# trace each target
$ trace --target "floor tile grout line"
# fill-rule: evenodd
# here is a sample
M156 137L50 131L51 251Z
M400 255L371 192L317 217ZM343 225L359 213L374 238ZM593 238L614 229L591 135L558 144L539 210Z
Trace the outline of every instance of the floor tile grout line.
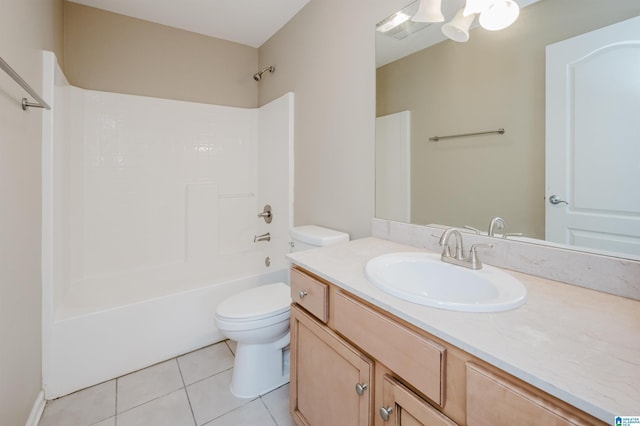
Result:
M259 399L261 399L261 395L247 401L239 406L236 407L231 410L217 416L209 420L205 423L204 423L200 426L205 426L221 418L222 417L239 410L254 402Z
M184 380L182 379L182 375L177 361L177 357L176 357L160 362L163 363L167 363L175 359L177 366L178 364L178 369L183 386L176 388L165 393L157 396L151 399L136 405L120 412L117 411L117 405L116 408L116 417L121 414L128 412L134 409L142 406L146 404L159 399L165 397L182 389L187 389L184 385ZM116 379L116 383L119 378L127 376L134 373L130 373L120 377ZM145 369L137 370L139 371L146 370ZM160 364L159 362L153 366Z
M268 394L263 394L265 395L260 395L260 399L263 405L271 417L275 425L278 426L278 422L271 410L270 410L268 405L264 399L263 396Z
M227 347L234 357L235 357L235 353L233 349L231 347L228 342L231 340L227 339L225 340L224 341L224 342Z
M115 413L114 426L117 426L118 422L118 387L119 381L117 377L115 380Z
M128 412L134 409L151 402L164 397L179 390L184 389L188 396L187 388L192 385L196 384L211 378L228 371L233 369L232 367L201 379L188 385L185 384L178 362L178 366L180 373L181 379L183 386L175 389L144 402L132 407L128 408L121 412L116 412L116 417L121 414ZM171 359L164 361L171 361ZM190 408L192 408L191 405L190 403Z
M229 367L229 368L220 371L205 377L193 382L188 384L189 385L185 385L185 387L189 387L193 385L204 381L212 378L216 376L229 371L233 369L233 367Z
M111 415L109 416L104 418L97 421L91 423L86 426L95 426L97 424L109 419L113 417L115 419L116 416L115 415Z
M195 415L192 404L191 403L189 393L187 389L187 386L183 376L179 361L178 362L178 357L175 357L176 361L180 375L183 384L183 388L185 392L189 406L193 421L195 426L198 424Z
M122 414L126 413L142 406L159 399L167 396L183 389L186 391L186 387L180 387L166 393L153 398L149 400L127 409L123 411L116 414L116 417Z

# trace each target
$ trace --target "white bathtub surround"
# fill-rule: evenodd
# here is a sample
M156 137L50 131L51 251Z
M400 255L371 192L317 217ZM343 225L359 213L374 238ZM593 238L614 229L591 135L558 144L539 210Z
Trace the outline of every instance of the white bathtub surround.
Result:
M529 243L510 239L501 239L463 233L465 248L477 243L486 243L493 244L493 249L483 250L479 255L483 263L599 291L633 299L640 300L640 261L591 253L559 247ZM416 247L438 251L442 251L438 244L439 238L445 228L436 226L424 226L391 221L382 219L372 219L372 236Z
M508 270L526 286L528 298L526 304L515 310L496 313L465 313L426 307L399 299L384 292L368 282L364 274L365 265L371 258L388 253L422 250L416 247L377 238L366 238L343 244L288 255L294 263L402 319L551 394L608 423L617 415L637 410L640 399L640 366L637 361L640 357L640 301L612 295ZM411 238L408 233L403 238Z
M52 111L43 113L43 379L46 399L57 397L223 339L215 327L214 314L217 303L232 293L271 282L287 281L285 254L288 250L288 230L291 224L291 165L293 94L288 94L260 109L245 109L85 90L69 86L51 53L45 52L44 97L53 104ZM256 216L267 202L275 211L271 225ZM254 244L254 235L270 231L272 242Z

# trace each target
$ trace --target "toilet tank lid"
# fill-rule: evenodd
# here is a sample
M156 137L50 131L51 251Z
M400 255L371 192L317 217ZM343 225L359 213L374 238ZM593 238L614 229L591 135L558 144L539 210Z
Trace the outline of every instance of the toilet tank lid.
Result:
M255 320L276 315L290 309L291 300L290 293L290 287L283 283L275 283L252 288L233 295L224 300L217 306L216 313L219 316L229 320Z
M315 225L305 225L292 228L290 232L292 239L300 241L307 244L318 246L326 246L342 242L349 241L349 234L331 229L322 227Z

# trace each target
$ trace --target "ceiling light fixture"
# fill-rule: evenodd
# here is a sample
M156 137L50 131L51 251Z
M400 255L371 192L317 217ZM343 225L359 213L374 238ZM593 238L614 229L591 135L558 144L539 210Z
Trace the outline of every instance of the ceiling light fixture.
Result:
M482 28L492 31L500 30L508 27L518 18L520 6L513 0L467 0L464 8L460 9L452 20L441 27L443 34L450 39L459 42L465 42L469 40L469 30L476 16L479 15L479 23ZM444 22L444 17L441 8L443 0L415 0L403 9L387 17L376 25L376 30L384 34L398 39L402 39L419 31L432 23Z
M469 40L469 29L472 23L475 18L475 14L471 14L466 16L464 14L464 8L461 8L452 20L441 27L441 30L445 36L454 41L459 42L465 42Z
M433 23L442 22L445 20L444 16L441 11L441 4L442 0L420 0L418 11L416 13L411 19L412 21L417 22L424 22Z

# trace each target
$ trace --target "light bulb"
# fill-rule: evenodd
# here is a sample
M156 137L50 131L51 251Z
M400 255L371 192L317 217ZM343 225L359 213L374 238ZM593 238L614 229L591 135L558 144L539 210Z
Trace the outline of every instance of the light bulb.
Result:
M472 14L476 14L481 13L488 9L490 7L494 0L467 0L464 9L463 15L468 16Z
M496 0L489 8L480 14L479 23L485 29L493 31L501 30L511 25L519 17L519 6L512 0Z

